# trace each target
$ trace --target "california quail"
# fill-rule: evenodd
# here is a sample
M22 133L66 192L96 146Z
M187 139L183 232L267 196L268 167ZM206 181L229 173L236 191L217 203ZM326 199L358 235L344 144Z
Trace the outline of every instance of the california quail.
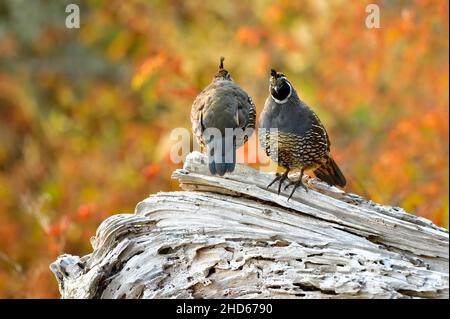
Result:
M277 174L276 178L269 184L268 189L274 182L279 181L278 194L280 193L281 186L284 180L288 179L288 173L292 170L300 170L300 179L296 182L289 182L285 189L294 183L294 187L288 199L289 200L297 187L301 185L307 190L306 186L302 182L302 177L305 170L314 170L316 177L330 185L345 186L346 180L330 154L330 142L326 131L316 114L299 98L296 91L285 75L272 69L269 87L269 96L266 100L264 110L260 116L259 129L259 141L269 157L286 171L282 174Z
M228 71L224 69L223 64L224 58L221 57L218 71L215 75L211 83L198 95L193 103L191 111L191 120L194 134L202 149L207 151L208 157L208 163L211 174L223 176L227 172L231 172L234 170L236 161L236 149L244 144L250 136L255 128L256 110L251 98L232 79ZM214 135L214 131L221 134ZM233 132L232 136L229 132Z

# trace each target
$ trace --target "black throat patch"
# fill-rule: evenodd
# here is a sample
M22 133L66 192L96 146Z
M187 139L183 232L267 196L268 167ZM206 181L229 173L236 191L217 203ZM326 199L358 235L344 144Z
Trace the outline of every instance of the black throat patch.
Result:
M291 88L289 84L286 80L282 80L281 83L282 84L277 87L277 89L276 91L274 87L271 87L271 93L272 97L279 101L283 101L284 100L288 97L291 92Z

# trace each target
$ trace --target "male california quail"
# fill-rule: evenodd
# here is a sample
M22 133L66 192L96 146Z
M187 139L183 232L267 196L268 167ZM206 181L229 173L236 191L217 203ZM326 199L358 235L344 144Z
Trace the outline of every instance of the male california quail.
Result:
M289 200L297 187L301 185L307 190L306 186L302 182L302 177L305 170L314 170L316 177L330 185L345 186L346 182L345 178L330 154L330 142L326 131L316 114L298 97L297 93L285 75L272 69L269 87L269 96L266 100L264 110L260 116L259 129L259 136L260 142L267 155L286 170L283 174L277 174L276 178L269 184L268 189L274 182L279 181L278 194L280 193L281 186L284 180L288 179L288 173L292 170L300 170L300 179L296 182L289 182L285 189L294 183L294 187L288 199Z
M224 58L221 57L218 71L215 75L211 83L198 95L193 103L191 111L191 120L194 134L202 149L207 151L208 157L209 170L213 175L217 174L222 176L227 172L231 172L234 170L236 161L236 148L242 146L251 135L255 127L256 111L251 98L232 79L228 71L224 69L223 64Z

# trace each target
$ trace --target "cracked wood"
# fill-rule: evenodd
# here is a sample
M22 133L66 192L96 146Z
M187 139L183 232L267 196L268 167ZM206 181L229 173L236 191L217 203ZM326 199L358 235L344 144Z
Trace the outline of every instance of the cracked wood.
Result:
M406 213L401 208L379 205L354 194L346 193L314 179L304 178L310 189L309 193L299 188L291 200L287 201L290 188L278 196L273 189L266 190L266 186L273 178L273 174L262 173L243 165L238 165L234 173L221 177L209 175L204 156L198 153L190 153L183 168L174 172L173 178L178 179L184 191L154 194L139 203L134 214L113 215L101 224L92 240L93 252L83 257L62 254L50 267L55 275L63 298L449 298L449 281L448 268L449 240L448 231L423 218Z

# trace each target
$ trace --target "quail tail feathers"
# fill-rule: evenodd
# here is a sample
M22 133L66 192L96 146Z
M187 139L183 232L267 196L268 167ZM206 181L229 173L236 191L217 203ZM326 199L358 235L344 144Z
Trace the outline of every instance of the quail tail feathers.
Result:
M322 165L314 171L316 177L332 186L336 185L342 187L346 186L346 179L334 160L330 157L328 157L327 161Z
M236 163L236 144L233 140L232 145L227 145L225 138L216 138L211 141L207 146L208 152L208 164L209 170L212 175L218 175L222 176L228 172L230 173L234 171Z

